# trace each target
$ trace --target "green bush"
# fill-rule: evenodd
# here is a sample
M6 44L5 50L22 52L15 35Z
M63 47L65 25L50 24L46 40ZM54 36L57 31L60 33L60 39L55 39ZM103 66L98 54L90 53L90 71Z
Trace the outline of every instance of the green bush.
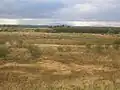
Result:
M9 49L5 46L0 46L0 58L5 58L9 53Z
M112 29L110 27L107 33L110 34L115 34L115 31Z

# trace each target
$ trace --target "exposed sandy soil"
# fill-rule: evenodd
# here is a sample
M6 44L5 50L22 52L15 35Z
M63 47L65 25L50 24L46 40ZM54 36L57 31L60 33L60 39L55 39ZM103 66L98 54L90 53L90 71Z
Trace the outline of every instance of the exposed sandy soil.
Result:
M12 63L8 63L0 66L1 71L2 70L6 69L6 70L8 69L9 71L11 67L12 68L14 69L11 69L11 72L18 72L22 73L20 72L24 73L22 71L21 72L22 68L26 68L30 69L32 68L33 70L36 69L46 72L45 71L47 72L48 71L53 71L53 74L58 75L67 75L72 74L72 71L77 72L84 71L88 73L93 74L93 73L95 70L98 71L103 71L108 72L117 70L109 67L104 67L101 65L80 65L73 63L67 64L63 64L63 63L51 60L43 60L45 61L38 62L34 64L24 64ZM19 71L20 68L21 70ZM35 72L38 73L40 72Z

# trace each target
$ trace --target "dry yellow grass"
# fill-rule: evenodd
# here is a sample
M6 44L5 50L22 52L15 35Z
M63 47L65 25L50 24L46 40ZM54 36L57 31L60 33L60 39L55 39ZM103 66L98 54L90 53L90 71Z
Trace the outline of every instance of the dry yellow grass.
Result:
M114 45L107 45L113 43L115 39L120 37L110 36L106 36L87 34L73 34L65 33L67 34L61 33L62 34L53 33L55 34L49 33L43 33L27 32L29 33L23 32L19 32L21 33L15 32L11 33L5 32L1 32L0 35L1 46L6 46L8 49L9 53L5 53L7 57L3 58L0 58L0 90L119 90L120 88L120 60L119 62L120 55L119 57L120 52L119 49L114 49L120 47L118 46L114 48L112 46ZM91 48L89 48L88 44L91 44ZM102 44L100 45L97 44ZM103 44L108 44L106 45Z

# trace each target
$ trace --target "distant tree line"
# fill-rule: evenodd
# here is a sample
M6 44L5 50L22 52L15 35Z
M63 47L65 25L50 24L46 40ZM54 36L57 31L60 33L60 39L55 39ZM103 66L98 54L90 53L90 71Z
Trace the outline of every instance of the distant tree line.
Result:
M0 31L3 32L3 31L6 32L14 32L23 31L32 32L30 31L35 32L40 32L55 33L89 33L104 34L119 34L120 32L120 27L74 27L66 25L62 25L50 26L45 26L31 25L0 25Z
M116 34L120 33L120 27L68 27L70 28L66 27L56 27L58 28L53 28L54 32L57 33L62 33L60 32L67 33L90 33L103 34L107 34L105 33L112 34Z

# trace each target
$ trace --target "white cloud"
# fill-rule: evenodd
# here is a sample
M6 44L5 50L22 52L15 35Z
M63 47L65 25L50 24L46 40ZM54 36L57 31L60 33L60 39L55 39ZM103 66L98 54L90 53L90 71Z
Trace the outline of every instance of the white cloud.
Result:
M63 21L59 20L47 19L6 19L2 18L1 20L0 18L0 24L6 24L11 25L9 24L15 25L19 25L17 24L24 25L52 25L50 24L54 25L61 24L65 24L75 26L110 26L119 27L120 26L120 22L114 22L116 21L112 22L100 21Z
M19 24L18 20L14 19L0 19L0 24L11 24L12 26L12 24L16 25Z
M120 26L120 22L116 22L115 21L113 22L98 21L71 21L67 23L71 24L69 25L78 26L97 26L101 27L99 26L105 27L103 26L107 27L111 27L109 26L114 27L119 27Z

